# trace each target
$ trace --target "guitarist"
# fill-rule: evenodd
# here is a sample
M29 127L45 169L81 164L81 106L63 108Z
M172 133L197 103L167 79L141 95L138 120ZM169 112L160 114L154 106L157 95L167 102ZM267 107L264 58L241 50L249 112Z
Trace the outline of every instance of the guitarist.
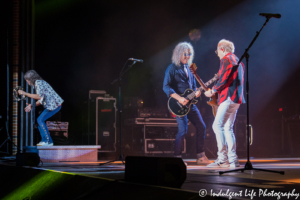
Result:
M194 52L193 48L190 43L184 42L178 44L173 51L172 60L172 64L170 64L166 70L163 85L163 89L167 96L172 97L179 101L183 105L185 105L190 101L177 94L183 94L187 88L196 90L196 83L195 79L193 75L190 71L188 67L192 62L194 56ZM205 138L206 126L199 111L197 107L193 104L191 107L190 111L186 116L182 117L176 117L178 128L178 132L176 136L175 143L174 157L181 157L182 150L184 138L187 133L188 125L188 118L196 129L196 142L197 164L205 164L205 165L210 163L206 156L204 150L204 142ZM196 93L196 97L199 97L201 94L200 90Z
M219 79L215 85L212 89L205 92L205 96L210 97L214 95L218 95L218 108L213 125L213 129L215 133L217 142L218 150L218 156L217 160L213 163L206 166L208 167L240 167L236 151L236 141L235 136L233 131L233 127L237 112L239 107L241 103L245 103L243 94L244 74L244 64L237 65L239 60L235 54L233 54L235 49L234 44L230 41L223 39L218 43L216 53L220 59Z

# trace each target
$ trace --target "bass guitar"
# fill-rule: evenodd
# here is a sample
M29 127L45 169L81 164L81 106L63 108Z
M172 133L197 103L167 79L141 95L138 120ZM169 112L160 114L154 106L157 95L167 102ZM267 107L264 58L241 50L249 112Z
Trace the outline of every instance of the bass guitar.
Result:
M194 76L195 78L199 83L205 91L209 90L211 89L207 88L208 85L206 83L204 84L200 77L197 75L196 71L197 67L196 64L192 63L189 68L190 68L190 70ZM208 105L212 106L212 111L215 118L217 112L218 106L217 100L218 98L216 94L214 95L213 95L207 103ZM216 81L218 78L218 74L216 74L214 78L216 77Z
M219 78L217 73L213 78L204 84L205 87L202 86L198 88L195 91L191 89L186 89L184 93L180 95L180 96L185 98L190 101L185 105L182 105L179 101L172 97L169 98L168 103L168 108L170 112L174 115L179 116L177 117L182 117L188 114L192 105L192 104L196 104L199 101L195 99L197 90L198 91L202 91L206 89L205 88Z

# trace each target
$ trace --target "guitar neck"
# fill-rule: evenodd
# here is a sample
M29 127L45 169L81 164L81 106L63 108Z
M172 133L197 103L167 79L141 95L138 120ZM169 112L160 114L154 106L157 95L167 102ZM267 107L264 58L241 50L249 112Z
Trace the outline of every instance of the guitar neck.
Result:
M205 88L203 87L202 86L200 83L201 87L197 89L202 92L203 90L207 91L207 86L211 84L215 81L217 80L217 74L215 77L211 79L207 82L204 84L205 86ZM201 78L200 80L202 81Z
M196 90L199 91L203 91L203 90L207 91L208 89L208 87L206 87L212 83L217 80L219 75L217 74L210 80L204 84L203 82L196 72L197 67L196 66L193 62L190 66L190 69L195 78L199 83L202 86Z
M201 92L201 89L207 91L208 89L206 84L204 84L200 77L196 74L194 74L195 79L198 81L201 86L201 88L199 88Z
M189 97L193 98L194 97L196 96L196 92L199 91L203 92L202 91L204 90L206 91L208 90L207 86L214 82L216 80L217 80L218 75L219 74L215 75L215 77L211 79L207 82L204 84L202 80L201 80L197 74L195 75L196 74L194 74L197 81L201 84L199 85L204 85L196 89L196 91L192 92ZM199 81L200 80L202 82L200 83ZM197 76L199 79L199 80L197 78L196 77Z
M196 96L196 92L199 91L203 92L201 91L205 90L206 91L209 89L206 87L218 79L218 75L217 73L214 77L204 84L202 80L201 80L197 74L194 74L195 77L198 82L200 83L201 87L197 88L195 92L194 90L189 96L188 94L188 98L189 100L195 97Z

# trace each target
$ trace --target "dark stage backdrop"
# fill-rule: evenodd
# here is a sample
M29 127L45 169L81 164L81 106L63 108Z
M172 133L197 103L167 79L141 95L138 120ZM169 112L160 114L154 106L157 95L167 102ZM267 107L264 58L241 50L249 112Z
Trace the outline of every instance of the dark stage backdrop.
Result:
M1 26L0 33L1 31L0 46L0 70L1 68L0 77L0 89L1 87L0 103L0 145L5 141L7 137L6 134L5 122L7 121L9 117L7 116L8 112L7 92L7 80L8 82L7 75L7 63L8 59L12 59L8 57L8 53L12 51L12 46L8 47L8 41L11 40L12 36L12 8L13 2L7 0L2 2L0 10L0 22ZM2 149L0 149L0 151L6 151L6 145L3 145ZM10 91L12 91L11 85L9 86ZM11 71L12 70L12 66L10 66Z
M218 41L224 38L231 40L235 43L236 55L240 57L266 19L258 13L282 13L282 19L272 18L249 52L250 56L249 76L250 80L250 121L254 128L254 143L252 152L257 156L279 154L280 118L282 114L278 108L285 107L287 117L299 113L299 95L297 91L300 85L298 79L300 74L299 67L299 36L300 30L297 20L300 16L297 10L300 5L300 1L249 1L231 0L223 1L219 0L185 1L173 1L169 0L160 2L148 1L50 0L36 0L36 44L35 63L36 69L45 80L49 82L58 93L65 101L62 108L62 121L70 121L70 133L74 138L74 143L79 144L85 142L82 136L85 131L83 117L86 112L86 104L89 90L105 90L114 97L118 97L118 86L110 83L117 77L125 62L129 58L144 59L144 63L136 63L124 77L123 82L123 97L143 97L144 106L157 107L166 107L167 97L162 90L162 85L165 69L171 62L172 50L178 42L186 41L191 42L195 49L195 62L198 67L197 71L204 81L209 80L218 71L219 60L215 52ZM191 41L188 36L189 31L196 28L202 31L200 41L195 42ZM203 112L206 108L205 116L211 116L210 109L205 102L207 98L202 95L202 100L198 105ZM238 115L246 115L246 106L242 105Z

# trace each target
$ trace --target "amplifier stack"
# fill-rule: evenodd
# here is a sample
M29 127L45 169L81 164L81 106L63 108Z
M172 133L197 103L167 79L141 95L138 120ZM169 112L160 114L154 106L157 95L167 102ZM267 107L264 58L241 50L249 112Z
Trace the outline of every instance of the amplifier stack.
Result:
M142 151L142 154L173 154L174 152L175 138L178 130L177 125L176 119L172 118L133 118L129 119L125 119L125 125L129 126L128 132L128 136L131 135L131 139L129 139L125 142L128 147L131 147L134 152ZM192 141L191 137L195 137L195 130L189 121L189 131L183 145L182 153L188 153L186 146L187 142Z
M49 131L50 135L54 142L54 144L66 144L66 140L68 139L68 134L69 122L53 121L46 121L46 125Z

